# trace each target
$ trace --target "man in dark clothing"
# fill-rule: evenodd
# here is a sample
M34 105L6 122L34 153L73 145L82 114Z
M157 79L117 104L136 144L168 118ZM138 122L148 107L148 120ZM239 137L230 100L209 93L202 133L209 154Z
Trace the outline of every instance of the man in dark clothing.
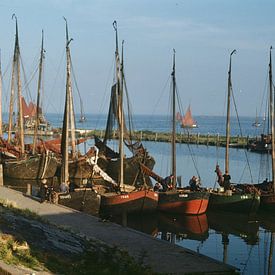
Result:
M162 180L161 185L162 183L163 191L166 192L167 190L171 190L173 187L173 182L172 178L173 180L173 175L169 175L171 176L168 176Z
M228 171L226 171L226 172L223 176L223 184L225 191L228 190L232 189L231 188L230 183L231 177L228 173Z

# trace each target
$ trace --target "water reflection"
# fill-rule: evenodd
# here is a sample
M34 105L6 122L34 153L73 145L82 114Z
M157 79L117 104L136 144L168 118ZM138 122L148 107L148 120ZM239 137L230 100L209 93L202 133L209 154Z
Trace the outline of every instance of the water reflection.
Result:
M272 265L274 248L275 230L275 218L268 214L260 214L256 216L251 216L240 214L224 212L215 212L213 211L206 214L197 216L188 216L168 215L164 213L157 213L149 215L130 215L123 217L118 217L111 219L116 222L151 235L155 237L193 250L197 252L226 263L238 267L240 270L241 274L275 274L275 270Z
M222 212L208 211L206 214L197 216L169 215L157 212L145 215L126 215L122 217L112 217L112 221L145 233L157 238L173 243L232 265L240 269L241 274L275 274L274 262L275 222L275 217L271 212L260 213L255 216L226 212ZM32 194L39 190L41 182L37 181L20 181L5 179L5 185L22 192L27 192L27 183L31 183L32 189Z

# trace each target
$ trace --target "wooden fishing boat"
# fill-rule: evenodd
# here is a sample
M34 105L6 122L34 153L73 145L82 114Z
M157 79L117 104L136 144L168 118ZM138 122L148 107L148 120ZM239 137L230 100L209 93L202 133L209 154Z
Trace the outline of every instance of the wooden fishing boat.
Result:
M159 192L159 201L158 210L170 213L175 213L191 215L197 215L205 213L207 210L209 198L209 193L204 191L193 191L177 188L178 189L165 192Z
M11 90L9 115L8 138L6 142L1 143L2 147L1 152L4 172L4 176L19 179L40 179L53 177L57 168L58 163L54 154L46 150L40 153L35 151L31 152L25 150L23 117L21 84L20 73L20 54L18 34L17 17L13 15L16 21L16 27L15 44L13 62L12 75ZM18 121L16 134L12 141L12 125L14 109L14 104L15 90L17 90L17 104L18 108L17 112L18 116L17 121ZM43 41L43 31L42 34L42 41L39 68L38 93L37 107L37 117L39 112L39 97L41 86L42 63L44 54ZM12 154L17 152L18 150L19 154ZM34 142L35 144L36 137L35 136Z
M173 59L172 82L172 130L171 141L172 153L171 157L172 161L171 173L172 179L172 186L171 190L160 191L159 194L158 210L171 213L191 214L193 215L202 214L206 212L208 204L209 198L209 193L202 189L195 191L177 187L176 176L176 111L176 89L175 66L175 52L174 50ZM155 177L156 180L163 183L163 179L159 177ZM151 172L151 176L154 177L154 176Z
M181 116L179 112L177 113L176 117L178 121L179 121L182 128L196 128L198 127L197 123L192 116L191 109L190 105L189 105L187 110L184 116Z
M217 174L218 182L222 188L218 191L212 191L210 195L209 204L209 209L217 210L234 211L244 213L252 213L257 211L259 207L260 203L260 195L257 191L253 186L247 187L247 185L239 185L234 187L234 185L230 183L231 176L229 174L229 152L230 130L230 101L232 89L231 74L231 59L236 50L233 50L230 55L230 59L228 77L228 84L227 107L226 136L225 164L225 173L223 176L218 164L215 171Z
M124 193L119 194L115 192L109 192L101 195L101 208L103 212L111 213L117 215L124 213L147 212L156 210L158 202L158 194L152 190L148 189L140 190Z
M275 209L275 140L274 117L274 88L272 74L272 54L271 56L272 47L270 47L269 60L269 124L270 122L269 128L271 131L270 135L271 151L271 173L272 179L270 180L267 179L263 182L259 184L254 185L261 193L261 206L260 204L261 209L269 210L274 211Z
M147 212L156 210L158 201L158 194L145 184L145 182L140 182L134 186L125 183L125 163L124 150L125 134L126 130L124 116L123 103L124 87L125 83L123 67L123 46L122 49L122 53L121 64L118 47L118 41L117 24L115 20L113 24L116 36L116 49L115 53L116 63L116 81L112 88L112 96L117 99L112 107L115 108L118 120L119 136L119 151L118 155L119 167L118 182L113 191L107 192L101 195L101 203L100 207L102 213L119 214L137 212ZM136 176L136 178L140 177L141 171L140 168ZM110 111L109 113L109 119L110 117Z

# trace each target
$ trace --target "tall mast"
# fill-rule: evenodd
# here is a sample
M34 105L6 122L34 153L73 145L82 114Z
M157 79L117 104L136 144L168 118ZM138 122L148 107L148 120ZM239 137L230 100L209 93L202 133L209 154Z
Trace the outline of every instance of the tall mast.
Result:
M66 89L65 104L63 120L62 134L61 147L62 158L61 175L61 183L69 184L69 179L68 162L69 158L68 151L69 141L68 143L69 135L69 127L70 113L69 115L70 107L70 89L71 91L70 82L70 62L69 47L69 43L72 41L68 39L68 34L67 21L65 17L64 19L66 23L66 49L67 63L66 68L67 72L66 77Z
M8 140L9 144L11 142L11 138L13 122L14 101L15 91L15 77L17 57L18 41L18 34L17 19L14 13L12 16L12 20L14 17L16 21L16 29L15 42L13 58L12 70L11 87L10 102L9 109L9 113L8 132Z
M271 138L272 156L271 154L272 160L272 176L273 188L273 192L275 192L275 188L274 190L275 184L275 149L274 142L275 138L274 123L274 101L273 92L272 73L272 58L271 54L272 46L271 45L270 49L269 72L269 88L270 92L269 97L270 95L269 101L270 107L269 105L270 115L271 134Z
M116 36L116 49L115 53L116 63L116 93L118 96L118 104L119 134L119 147L120 163L119 180L119 184L123 186L124 182L124 148L123 144L124 134L124 126L123 105L123 86L121 82L121 77L123 65L123 63L121 67L119 56L118 43L117 21L114 21L113 24Z
M225 160L225 172L228 173L229 173L229 151L230 133L230 101L232 88L231 75L231 59L233 54L237 52L236 51L235 49L231 52L230 57L230 59L228 75L228 86L227 105L227 112L226 131L226 141Z
M2 128L2 77L1 62L1 50L0 52L0 136L1 138L3 133Z
M68 90L69 96L69 121L71 137L72 157L72 159L75 159L76 155L76 151L75 132L75 120L73 104L72 88L71 79L71 56L70 51L69 44L72 40L71 38L69 41L68 28L67 21L65 18L66 24L66 38L67 44L66 48L67 64L67 75L66 86Z
M33 146L33 154L35 153L36 149L36 145L38 132L38 128L40 116L40 98L41 92L42 74L43 65L44 51L44 46L43 48L44 42L44 38L43 29L42 31L42 38L41 47L40 58L39 67L38 86L37 93L36 112L36 116L34 133Z
M172 166L173 182L173 186L175 189L176 185L176 117L175 112L176 114L175 108L176 104L176 88L175 69L175 49L173 49L173 62L172 79L172 103L172 146Z

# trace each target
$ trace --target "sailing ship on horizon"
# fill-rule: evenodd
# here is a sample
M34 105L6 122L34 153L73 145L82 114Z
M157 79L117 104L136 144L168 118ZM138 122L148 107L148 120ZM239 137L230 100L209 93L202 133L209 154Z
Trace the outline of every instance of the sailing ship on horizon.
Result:
M180 122L181 128L198 128L197 121L192 117L191 106L189 105L186 112L184 116L183 116L178 112L176 115L177 120Z

